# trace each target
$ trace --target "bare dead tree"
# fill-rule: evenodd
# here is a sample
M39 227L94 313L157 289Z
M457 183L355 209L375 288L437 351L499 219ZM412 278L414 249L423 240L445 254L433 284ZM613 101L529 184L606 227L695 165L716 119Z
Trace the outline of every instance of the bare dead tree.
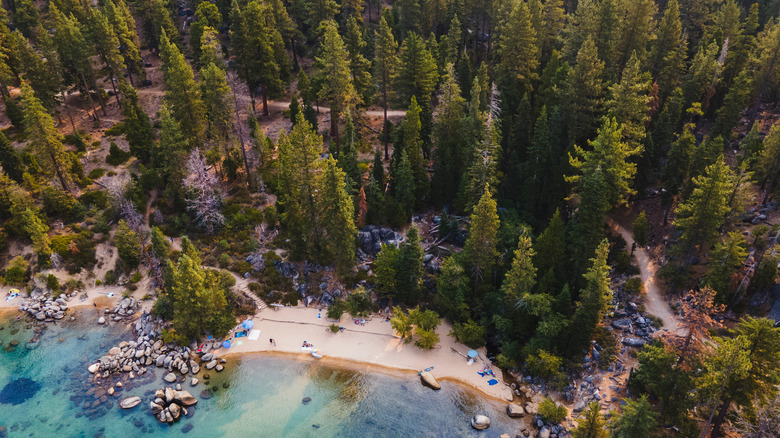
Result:
M758 407L754 417L741 409L738 412L737 421L735 425L740 437L749 438L768 438L780 436L780 391L778 391L773 399L762 406L757 398L754 402L754 406Z
M187 175L182 182L185 188L191 192L187 200L188 208L195 214L196 222L210 234L224 224L224 217L221 213L222 195L218 180L213 174L209 173L207 165L199 149L195 148L190 154L186 165Z

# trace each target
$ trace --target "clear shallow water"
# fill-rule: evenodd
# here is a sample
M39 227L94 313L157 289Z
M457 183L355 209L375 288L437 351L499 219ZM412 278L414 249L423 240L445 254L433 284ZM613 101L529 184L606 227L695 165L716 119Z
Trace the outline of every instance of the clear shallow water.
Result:
M83 397L88 388L86 366L119 342L131 339L132 333L123 326L97 327L92 311L84 311L75 321L48 328L35 350L27 350L23 345L35 335L29 325L12 317L0 318L0 338L5 348L13 338L21 342L14 352L0 351L0 390L13 380L29 377L40 385L40 391L18 404L0 404L0 426L5 426L10 437L60 437L199 436L326 437L412 437L473 436L496 437L502 433L517 434L521 429L521 423L506 416L502 409L484 401L471 392L449 382L444 382L441 392L422 387L416 376L403 377L361 372L263 355L252 355L230 360L228 369L218 374L213 371L210 385L219 387L211 399L203 399L199 393L206 388L202 383L197 388L184 387L200 400L191 416L172 426L160 425L148 411L149 392L162 387L162 373L155 370L156 376L134 381L131 386L98 407L106 414L92 419L86 418L84 404L94 399ZM477 432L469 427L469 418L478 413L490 416L493 424L487 431ZM139 406L127 411L117 408L118 399L133 395L141 396L145 401ZM182 427L190 423L193 429L184 436ZM313 401L305 405L300 401L309 396Z

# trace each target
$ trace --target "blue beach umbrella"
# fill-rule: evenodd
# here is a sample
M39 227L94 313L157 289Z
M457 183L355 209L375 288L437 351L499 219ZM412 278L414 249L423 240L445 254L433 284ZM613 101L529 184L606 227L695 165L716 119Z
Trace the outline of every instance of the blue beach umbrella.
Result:
M468 357L471 358L476 358L478 356L478 352L474 350L469 350L467 353Z
M253 328L254 324L255 323L251 320L247 319L242 323L242 327L247 330L251 330Z
M230 340L225 340L222 345L223 347L227 349L231 347L231 343Z

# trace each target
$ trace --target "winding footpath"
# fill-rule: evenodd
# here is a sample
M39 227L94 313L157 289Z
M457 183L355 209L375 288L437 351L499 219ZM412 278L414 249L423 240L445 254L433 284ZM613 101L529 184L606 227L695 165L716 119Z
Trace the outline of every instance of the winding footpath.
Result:
M635 260L640 271L640 277L645 289L644 299L646 312L656 317L660 318L663 322L663 326L660 331L664 330L682 336L684 331L679 327L679 320L664 299L663 294L658 285L655 277L659 268L647 252L645 248L637 245L634 251ZM629 248L635 243L631 232L627 230L612 219L608 219L607 224L614 231L619 233L627 243Z

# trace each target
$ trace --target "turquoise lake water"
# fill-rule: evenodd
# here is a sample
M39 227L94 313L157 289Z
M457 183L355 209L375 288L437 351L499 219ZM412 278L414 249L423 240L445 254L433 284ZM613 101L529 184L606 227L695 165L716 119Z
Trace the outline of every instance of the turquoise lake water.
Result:
M154 369L154 376L143 376L95 409L83 405L95 401L84 394L89 388L87 366L121 341L132 339L132 333L124 326L98 327L91 309L78 315L76 321L60 323L47 329L41 337L39 347L30 351L24 346L35 334L30 324L11 315L0 318L0 339L4 348L0 353L0 391L11 382L25 382L24 390L5 392L5 403L0 405L0 427L5 427L9 437L135 437L143 436L232 437L496 437L505 432L513 436L521 431L521 423L506 416L501 406L486 402L474 393L450 382L444 382L439 392L422 387L417 376L398 376L361 372L271 356L253 355L231 359L226 370L218 374L211 371L210 387L218 387L210 399L204 399L200 394L206 387L202 383L194 388L182 386L200 400L190 416L171 426L158 424L148 409L151 392L163 386L161 371ZM493 422L488 430L480 432L470 429L469 420L474 414L486 414ZM119 399L133 395L141 396L144 402L132 410L122 410L116 405ZM14 338L21 343L14 351L7 351L7 347ZM37 387L38 391L25 400L20 400ZM303 397L311 397L311 403L302 404ZM94 414L88 419L84 412Z

